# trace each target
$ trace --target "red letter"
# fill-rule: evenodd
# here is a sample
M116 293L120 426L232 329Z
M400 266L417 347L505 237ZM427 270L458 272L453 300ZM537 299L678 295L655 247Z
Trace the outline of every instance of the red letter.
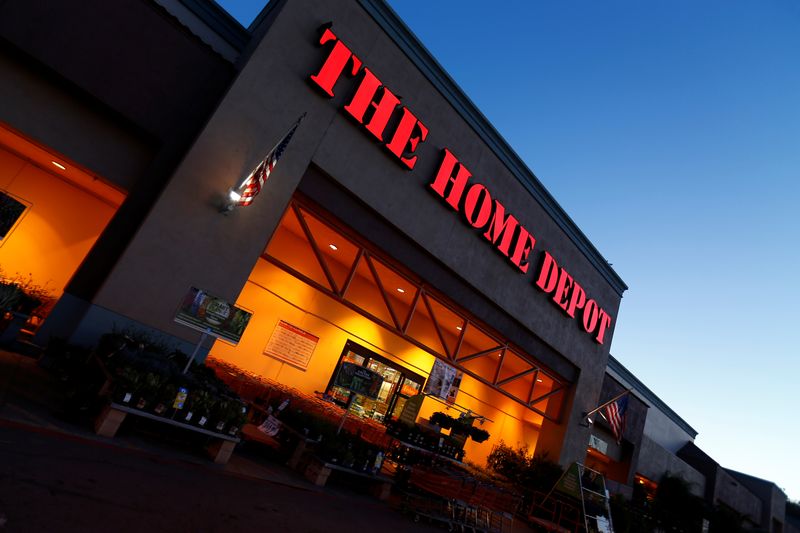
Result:
M475 228L481 228L487 223L491 215L491 206L492 200L489 192L487 188L480 184L473 184L470 188L466 195L463 212L468 222ZM480 200L480 206L476 217L475 210Z
M600 318L600 324L597 336L596 337L596 341L602 345L604 341L604 337L606 330L609 326L611 322L611 317L604 310L600 310L599 316Z
M417 156L409 157L403 157L406 153L411 154L415 151L419 143L424 141L428 133L428 129L405 107L403 107L403 115L391 140L386 147L399 158L409 169L413 169L417 160ZM415 130L419 131L415 136Z
M576 281L573 285L573 288L569 304L566 311L569 316L574 318L576 309L583 308L586 301L586 296L585 292L579 284Z
M319 87L331 97L333 97L333 88L336 82L344 70L348 61L352 59L352 65L351 74L355 75L358 71L362 63L336 36L330 29L326 29L318 43L322 45L332 40L336 41L334 46L319 73L310 77Z
M387 87L382 87L382 82L366 67L363 78L351 102L344 109L348 112L357 120L363 124L365 114L370 106L374 108L372 116L365 128L377 138L383 141L383 132L387 125L391 115L399 104L399 100ZM377 93L382 88L381 98L376 102Z
M504 255L508 257L510 252L510 248L518 223L514 216L510 214L504 219L505 211L504 205L495 199L494 212L494 216L486 233L484 233L484 237L494 244ZM497 241L502 237L500 244Z
M457 212L460 200L471 174L456 158L448 149L445 149L445 155L434 182L429 186L443 198L445 198L448 204ZM446 197L446 188L450 182L452 186ZM459 167L456 176L452 176L456 165Z
M527 260L529 255L535 244L536 240L524 227L520 226L520 232L515 246L514 253L510 259L523 273L527 272L529 265Z
M598 307L596 303L593 299L589 299L584 308L583 317L583 325L586 332L591 333L593 332L597 325L598 317Z
M557 305L566 311L568 302L565 298L573 284L573 278L562 266L560 273L555 293L553 299Z
M539 277L535 284L548 294L554 290L558 279L558 266L554 258L549 253L545 251Z

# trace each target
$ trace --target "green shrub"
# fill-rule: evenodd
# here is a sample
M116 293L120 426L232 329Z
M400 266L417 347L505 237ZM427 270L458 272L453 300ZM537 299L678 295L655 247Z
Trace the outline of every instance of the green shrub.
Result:
M493 449L487 457L487 466L508 479L528 493L537 492L547 493L555 484L563 472L562 468L556 463L550 460L546 454L534 454L530 452L527 445L517 448L512 447L506 444L501 440Z

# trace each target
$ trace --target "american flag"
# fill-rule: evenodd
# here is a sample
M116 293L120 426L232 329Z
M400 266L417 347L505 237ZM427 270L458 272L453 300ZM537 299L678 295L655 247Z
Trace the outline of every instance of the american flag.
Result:
M622 439L624 431L626 417L626 413L628 405L628 396L626 395L611 403L604 408L604 414L610 425L618 444Z
M233 206L246 206L250 205L258 194L284 152L301 121L305 115L304 113L282 139L256 167L249 175L234 191L240 197L233 201Z

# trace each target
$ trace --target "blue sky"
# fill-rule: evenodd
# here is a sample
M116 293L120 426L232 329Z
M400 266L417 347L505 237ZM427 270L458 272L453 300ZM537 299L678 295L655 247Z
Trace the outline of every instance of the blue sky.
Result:
M392 7L508 141L631 288L622 300L611 352L700 433L695 442L723 466L775 481L792 499L800 499L800 481L794 449L800 440L798 400L800 309L800 214L800 4L794 1L706 0L507 1L493 4L475 0L391 0ZM247 26L265 1L230 0L219 2Z

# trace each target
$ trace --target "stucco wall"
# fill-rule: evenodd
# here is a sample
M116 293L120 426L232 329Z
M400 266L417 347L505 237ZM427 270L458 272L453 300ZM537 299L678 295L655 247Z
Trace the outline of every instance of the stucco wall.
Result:
M693 439L667 416L658 409L650 407L644 427L644 434L659 445L673 454L677 453L687 442L693 441Z
M636 468L638 473L657 482L663 474L667 473L671 475L681 477L688 482L692 494L703 497L705 486L705 479L703 475L669 451L645 435L642 439Z
M715 504L718 501L723 503L748 517L751 522L758 524L761 520L762 504L761 500L731 475L719 466L716 471L716 478L714 499Z

